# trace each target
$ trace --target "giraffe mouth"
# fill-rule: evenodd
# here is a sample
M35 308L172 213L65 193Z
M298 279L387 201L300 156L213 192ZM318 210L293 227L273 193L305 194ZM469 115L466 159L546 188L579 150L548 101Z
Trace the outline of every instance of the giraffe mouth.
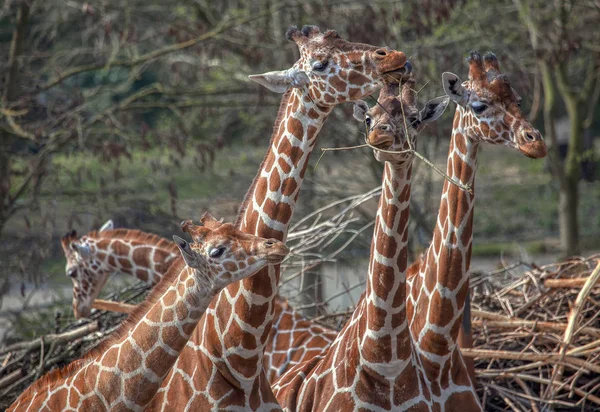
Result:
M280 264L285 258L289 254L290 250L287 246L281 243L276 249L271 250L267 253L266 258L269 264Z
M407 60L403 67L395 69L382 72L382 75L387 82L399 82L403 80L405 76L409 75L412 71L412 64Z

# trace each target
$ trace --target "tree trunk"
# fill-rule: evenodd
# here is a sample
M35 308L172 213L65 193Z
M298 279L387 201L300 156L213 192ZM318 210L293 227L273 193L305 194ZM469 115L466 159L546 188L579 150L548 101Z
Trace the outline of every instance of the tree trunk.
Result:
M562 248L569 257L578 254L578 221L577 217L578 203L578 184L577 180L566 179L560 186L559 197L559 217L560 239Z

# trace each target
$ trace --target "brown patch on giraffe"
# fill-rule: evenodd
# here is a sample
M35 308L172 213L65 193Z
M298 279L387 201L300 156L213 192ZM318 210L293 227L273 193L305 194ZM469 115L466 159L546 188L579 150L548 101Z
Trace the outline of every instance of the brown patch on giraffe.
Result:
M160 249L155 248L154 251L153 259L155 263L160 263L166 260L172 254L167 251Z
M133 266L128 258L119 258L118 260L120 265L122 269L126 269L127 270L132 269Z
M421 348L425 351L436 354L442 356L448 354L449 352L448 342L446 338L443 334L437 333L431 330L427 330L423 336L421 343Z
M268 182L266 177L260 177L257 182L256 184L255 193L255 197L258 204L261 205L266 197L268 185Z
M114 254L122 256L126 256L129 254L130 250L130 246L119 240L112 241L111 248Z
M428 273L436 273L437 266L434 254L430 250L427 255L427 261L426 265ZM437 281L436 276L424 276L424 286L428 291L432 291L435 287ZM435 243L436 237L440 239L441 235L436 229L436 233L434 235L434 241Z
M385 378L374 371L369 370L369 373L361 373L358 381L355 387L355 393L358 398L364 401L386 410L391 410L391 405L389 399L383 396L372 396L375 394L390 393L391 389L389 382ZM364 367L365 371L369 369L368 367Z
M354 70L349 73L348 79L349 83L355 86L362 86L368 83L371 83L371 80L367 77L357 71Z
M451 290L455 290L462 278L462 274L461 270L463 257L460 251L454 249L450 250L446 248L442 248L439 257L439 262L445 269L443 280L439 280L443 285Z
M419 380L415 368L410 364L396 377L392 395L393 402L395 406L401 405L408 400L416 397L420 394L419 387Z
M281 157L278 160L278 162L279 166L283 173L287 175L288 174L291 172L292 168L290 164L288 164L286 160Z
M182 305L178 305L175 309L175 312L177 319L181 321L182 320L186 319L189 315L189 311L186 307Z
M120 371L124 373L129 373L134 371L138 368L141 363L142 359L138 352L135 350L129 341L125 341L121 346L121 354L118 359L117 366ZM124 356L124 353L127 353L127 356Z
M238 268L236 263L229 261L223 263L223 267L229 272L232 273L238 270L236 269Z
M470 380L467 369L464 366L464 362L462 362L460 353L458 349L454 349L451 360L452 362L452 380L456 385L463 386L471 386Z
M342 80L339 76L336 75L329 78L329 82L335 90L336 90L341 93L343 93L346 91L347 85L346 81Z
M289 156L290 159L295 167L297 168L301 159L303 158L304 154L304 152L302 148L297 146L294 146L294 147L290 149Z
M413 321L411 327L411 331L418 331L422 330L426 322L426 316L417 316L412 318ZM424 298L416 302L416 306L413 310L413 313L427 313L427 303Z
M119 349L116 347L111 347L102 357L101 364L106 367L111 368L115 366L116 366L118 357Z
M281 189L282 195L287 196L291 196L296 192L298 185L294 177L289 177L282 181L284 182L283 183Z
M257 233L260 233L262 238L268 238L283 239L283 233L280 231L270 227L265 224L262 219L258 221L257 228ZM248 265L254 264L256 260L254 257L250 257L247 261ZM262 270L257 273L263 273ZM262 269L265 270L267 269Z
M444 364L441 371L440 378L440 384L442 388L442 389L446 390L448 387L450 383L450 371L451 363L448 359L448 361L444 362Z
M143 269L137 269L135 273L135 275L138 279L147 283L149 275L147 270Z
M296 138L301 139L301 138L304 134L304 128L302 124L298 119L292 117L288 119L287 124L287 128L288 132L295 136Z
M285 202L276 203L272 200L268 198L264 204L263 211L273 220L280 221L278 222L286 223L290 221L293 211L291 205Z
M335 103L335 99L331 94L327 93L325 95L324 93L324 98L325 102L332 104Z
M271 174L269 182L269 190L272 192L277 192L279 189L281 185L281 178L279 170L275 169Z
M395 272L393 267L381 264L375 261L373 263L373 277L374 281L372 286L377 295L383 300L387 300L388 296L391 291L386 285L394 284ZM372 306L372 303L368 304Z
M308 112L308 116L312 119L317 119L321 116L320 115L315 109L311 108ZM319 95L317 98L319 99L320 97L320 92ZM315 91L316 93L316 90Z
M108 264L112 267L117 267L117 263L115 257L113 255L109 255L108 258Z
M162 365L170 365L174 363L177 358L164 350L160 347L156 347L152 352L150 352L147 356L144 362L145 368L152 370L157 376L161 377L167 374L171 367L166 368L166 367ZM174 349L179 349L184 346L185 343L182 339L181 345L177 345L180 347Z
M247 378L252 377L256 372L256 368L260 366L257 355L247 358L242 357L236 354L230 354L226 356L231 367L238 373Z
M97 259L102 260L100 261L104 261L106 258L107 254L103 252L98 252L96 255Z
M396 240L392 237L388 237L383 233L375 239L377 252L386 257L390 258L395 256L398 246Z
M161 322L172 322L175 318L175 314L174 310L170 309L164 309L160 315L161 319Z
M429 321L434 324L441 327L445 327L451 322L454 315L454 312L452 308L452 302L449 298L442 297L438 290L435 290L431 297L431 307L433 308L430 313L430 317Z
M260 327L262 324L269 311L269 304L265 303L261 305L256 304L249 306L245 298L242 297L235 302L234 309L236 313L248 313L251 309L253 313L256 313L256 319L249 319L248 324L253 327L256 328Z
M75 390L71 390L70 389L68 398L69 406L72 408L77 408L80 400L80 397L77 391Z
M133 401L138 405L143 406L150 402L160 387L161 383L159 382L155 383L150 381L141 375L137 375L129 379L125 380L125 389L129 399Z
M97 391L110 403L115 399L119 397L121 393L121 389L120 380L115 378L113 373L104 371L101 371L97 381L97 385L92 386Z
M467 246L471 241L472 235L473 217L473 213L470 213L470 216L467 217L468 220L465 225L461 234L461 243L465 246ZM470 262L470 259L467 259L467 262ZM469 252L470 254L470 249Z
M174 326L163 326L161 332L161 336L163 341L176 341L183 338L180 334L178 328Z
M365 360L370 363L376 363L391 362L391 348L392 344L390 335L386 335L376 339L365 335L363 347L361 354ZM381 325L379 325L373 330L379 330Z
M193 398L189 404L186 404L187 410L194 411L207 411L212 410L213 406L209 399L205 395L201 393L195 393ZM211 389L214 386L219 386L217 385L211 385Z
M450 394L445 403L444 407L446 411L457 411L460 409L461 411L470 410L481 410L481 408L477 401L474 398L472 393L468 392L456 392L451 394Z
M140 266L146 267L150 267L150 259L149 259L152 249L148 247L138 247L133 250L132 258L135 263Z
M84 399L81 404L79 408L79 410L84 411L90 411L103 410L104 408L102 404L101 406L99 401L97 397L89 397L91 398Z

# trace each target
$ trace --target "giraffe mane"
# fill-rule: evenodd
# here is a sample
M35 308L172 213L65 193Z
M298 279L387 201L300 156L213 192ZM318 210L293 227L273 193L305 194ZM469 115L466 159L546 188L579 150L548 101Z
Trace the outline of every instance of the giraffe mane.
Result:
M286 113L286 109L291 95L292 90L291 88L286 91L282 97L275 122L274 123L273 130L269 145L269 149L265 155L251 184L248 189L240 206L238 212L234 225L235 227L239 229L246 209L252 197L262 169L268 158L271 153L271 148L276 135L280 128L281 123L285 117Z
M130 329L139 322L139 321L158 300L178 276L185 267L185 263L182 257L178 256L167 272L160 281L151 291L144 301L136 306L127 318L119 325L117 329L104 340L95 347L91 349L82 357L61 368L55 369L47 373L28 387L22 395L22 403L34 396L37 392L58 380L62 380L72 376L91 361L104 352L120 339L127 334Z

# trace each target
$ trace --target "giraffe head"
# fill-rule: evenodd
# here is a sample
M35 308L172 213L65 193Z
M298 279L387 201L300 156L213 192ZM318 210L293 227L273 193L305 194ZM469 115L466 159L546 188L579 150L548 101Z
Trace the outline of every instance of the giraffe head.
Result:
M289 248L279 240L262 238L242 232L232 224L219 221L215 219L209 214L205 213L201 220L200 225L195 225L189 220L183 221L181 225L183 230L192 236L193 242L189 243L178 236L173 237L187 265L195 270L199 281L203 285L214 291L222 289L232 283L252 275L269 264L280 264L289 252Z
M416 96L414 79L411 75L400 84L396 82L386 83L381 91L376 105L369 109L367 103L361 100L354 103L354 116L356 120L364 122L368 130L366 141L371 145L381 149L401 152L405 153L388 153L375 150L374 155L377 160L381 162L388 161L398 166L411 164L415 153L407 150L411 148L416 148L416 135L425 128L426 124L434 121L442 115L450 102L447 96L438 97L427 102L423 109L419 110Z
M443 86L447 95L458 104L459 122L454 125L455 129L462 128L467 136L473 140L505 145L520 151L525 155L532 158L541 158L547 155L547 149L540 132L532 126L522 113L519 106L521 98L512 87L507 76L501 73L498 61L495 55L489 51L483 58L476 52L471 52L467 59L470 67L468 80L462 83L458 76L448 72L442 74Z
M290 28L286 34L288 39L296 43L300 52L300 58L290 69L249 76L250 79L278 93L284 93L290 88L303 89L305 93L315 104L326 107L361 98L374 92L386 78L395 77L409 72L411 68L403 52L384 47L380 47L346 41L333 30L329 30L323 33L315 26L305 26L300 30L296 27Z
M76 230L72 230L61 238L61 244L67 261L65 270L68 277L70 277L73 283L73 297L72 302L75 318L87 317L90 313L92 304L100 292L110 272L104 261L98 258L95 247L91 246L91 240L86 235L78 239ZM108 220L99 230L100 232L113 229L113 224L112 220Z

